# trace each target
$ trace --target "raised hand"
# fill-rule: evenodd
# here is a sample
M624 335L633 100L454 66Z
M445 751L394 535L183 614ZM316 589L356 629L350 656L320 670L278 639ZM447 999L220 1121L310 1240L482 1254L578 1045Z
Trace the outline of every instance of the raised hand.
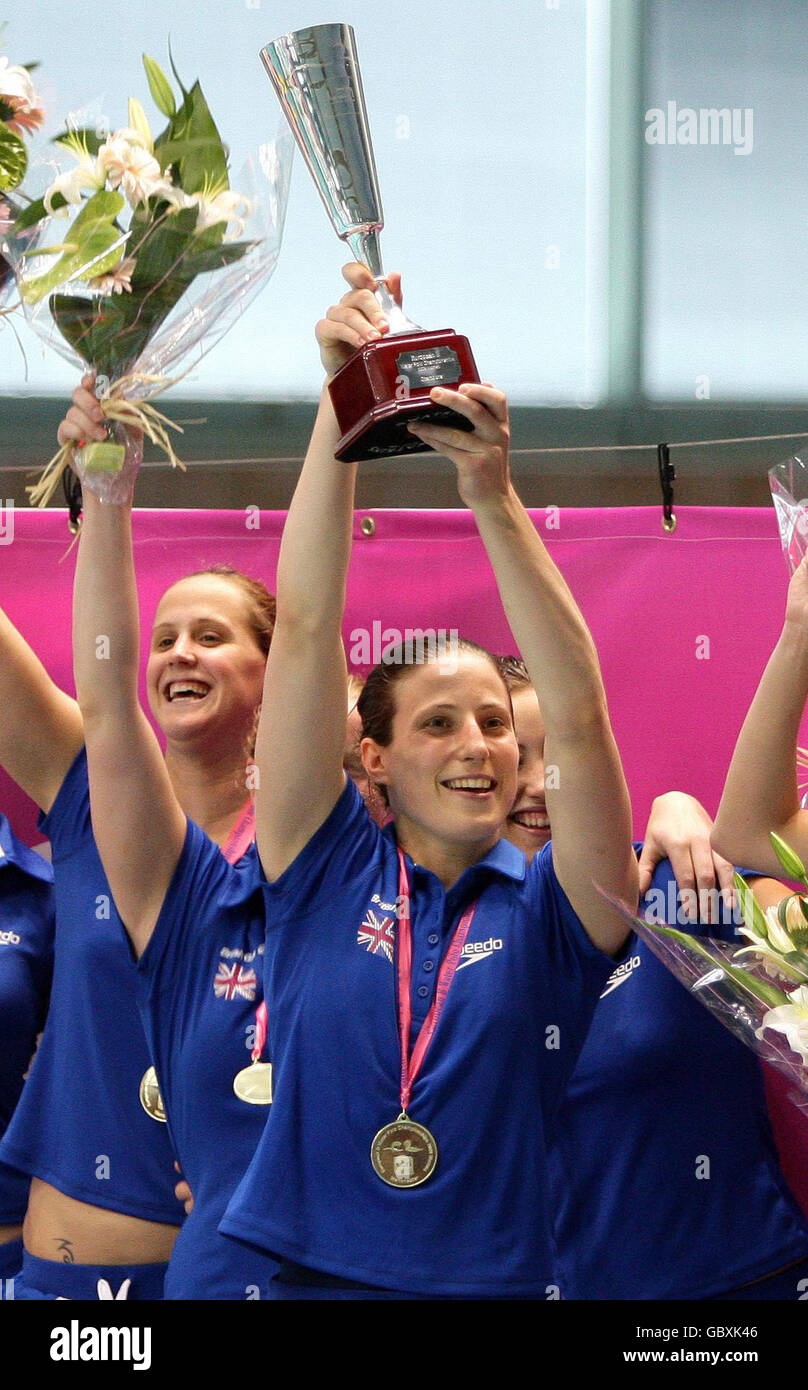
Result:
M410 432L439 452L446 454L456 466L459 495L465 505L473 510L489 502L505 500L511 490L508 460L510 438L506 395L489 384L463 383L458 389L435 388L429 393L434 404L449 407L466 418L475 426L471 432L443 425L420 421L409 426Z
M103 408L94 392L95 378L93 373L87 373L73 393L71 405L56 434L61 446L73 445L70 463L86 491L94 493L107 503L126 505L131 499L143 454L143 435L139 429L107 421ZM123 451L115 454L115 445L111 445L110 458L104 457L97 448L83 451L85 445L99 445L113 437Z
M94 392L95 378L94 373L87 373L82 378L80 386L75 389L72 395L72 404L57 431L57 437L61 446L72 441L80 446L91 440L103 441L107 436L104 413Z
M389 324L374 293L375 281L367 267L355 262L343 266L343 276L352 288L339 302L328 309L326 317L318 322L315 332L323 365L329 377L333 376L357 349L369 342L377 341L389 331ZM401 303L401 276L392 272L386 279L395 301Z

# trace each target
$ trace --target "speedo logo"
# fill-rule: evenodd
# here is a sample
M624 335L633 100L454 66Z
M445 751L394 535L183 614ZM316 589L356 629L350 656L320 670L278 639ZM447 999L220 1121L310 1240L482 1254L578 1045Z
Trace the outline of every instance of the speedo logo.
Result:
M632 972L642 964L640 956L635 955L628 960L622 963L612 974L609 978L600 998L603 998L627 980Z
M19 944L21 939L18 934L11 930L0 931L0 945L11 944Z
M465 944L462 951L462 958L456 969L460 970L472 963L488 958L503 947L503 939L495 938L490 938L483 942L474 942Z

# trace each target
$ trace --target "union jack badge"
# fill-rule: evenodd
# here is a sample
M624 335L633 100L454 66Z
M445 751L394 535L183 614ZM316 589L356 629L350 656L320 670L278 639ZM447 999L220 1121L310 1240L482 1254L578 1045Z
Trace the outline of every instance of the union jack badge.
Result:
M237 998L242 998L252 1002L256 998L257 978L256 973L252 968L236 963L229 963L220 960L213 984L215 997L231 1000Z
M368 952L374 954L381 952L391 963L393 962L395 937L394 930L394 919L390 917L381 917L372 909L368 909L357 935L357 944L363 945Z

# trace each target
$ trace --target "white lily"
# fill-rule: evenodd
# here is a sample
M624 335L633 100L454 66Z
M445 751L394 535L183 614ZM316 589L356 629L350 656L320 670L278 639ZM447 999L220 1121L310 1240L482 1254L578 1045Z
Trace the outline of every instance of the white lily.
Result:
M129 126L127 133L131 140L131 134L136 133L140 136L144 146L152 154L154 149L153 139L147 116L140 102L135 98L129 98L128 106Z
M23 66L10 65L6 57L0 57L0 98L11 103L21 102L30 105L35 104L36 98L31 76Z
M794 950L794 944L789 934L779 921L776 904L765 909L766 927L769 941L776 951L785 954Z
M768 1010L755 1034L757 1038L762 1039L767 1028L785 1035L792 1050L800 1056L803 1063L808 1065L808 986L803 985L788 993L790 1003Z
M785 961L781 953L773 949L766 941L740 926L739 931L753 943L734 952L733 961L740 962L743 956L752 955L758 958L765 974L771 979L782 982L798 983L808 978L805 971L793 966Z
M243 234L245 221L252 213L252 205L250 201L233 190L225 189L212 196L206 197L201 194L193 195L193 200L198 204L199 212L195 231L200 232L220 223L235 224L233 230L228 229L223 238L224 241L236 240Z
M223 238L225 242L235 240L242 235L244 228L244 220L252 214L252 203L246 198L230 189L224 189L214 194L201 192L189 194L179 187L173 186L161 196L176 210L182 210L194 207L198 208L198 213L195 231L202 232L217 224L235 222L234 230L227 232Z
M67 204L76 204L82 202L82 191L97 191L103 187L105 182L105 175L103 170L99 168L98 163L87 158L80 160L76 167L57 176L44 195L43 201L46 213L58 216L69 216L65 208L54 211L52 204L54 196L58 193L64 198Z

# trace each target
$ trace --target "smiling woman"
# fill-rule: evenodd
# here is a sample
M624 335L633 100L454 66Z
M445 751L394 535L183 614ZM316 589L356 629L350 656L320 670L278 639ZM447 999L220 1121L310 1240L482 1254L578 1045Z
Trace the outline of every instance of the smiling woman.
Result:
M546 1187L545 1136L626 929L591 887L592 875L623 899L637 895L627 793L608 721L594 646L576 605L519 502L509 480L507 403L494 387L476 384L432 392L436 402L465 415L470 431L419 426L415 433L455 463L461 500L474 512L512 629L540 689L553 756L563 767L556 840L531 863L499 837L517 787L518 752L508 691L496 660L472 643L458 643L449 661L406 645L384 654L360 697L363 767L388 800L391 816L383 829L372 822L343 770L346 676L341 634L351 540L356 467L335 460L338 432L327 388L284 530L278 569L278 620L268 661L256 752L258 841L267 881L267 987L279 1081L269 1122L220 1229L284 1259L269 1291L274 1298L545 1298L556 1280ZM317 325L323 363L331 376L354 348L388 331L367 268L355 264L344 271L354 289Z
M163 594L155 615L147 667L147 692L151 711L167 739L166 756L168 766L174 765L181 747L198 738L213 717L216 721L219 760L228 762L231 743L239 770L252 750L264 667L275 619L275 601L264 585L224 563L183 577Z
M102 507L88 486L76 579L74 634L78 705L53 690L48 696L67 731L53 750L54 768L25 778L50 812L46 826L53 840L57 909L56 973L51 1010L26 1101L14 1117L3 1158L35 1176L24 1234L27 1251L17 1298L94 1297L99 1277L118 1289L130 1278L129 1297L161 1297L167 1257L171 1255L168 1294L204 1270L200 1297L244 1298L265 1283L274 1264L263 1255L247 1255L216 1234L217 1221L263 1125L264 1110L239 1098L232 1081L250 1059L244 1048L262 1001L263 913L252 887L257 870L245 773L274 615L274 600L261 584L224 565L186 577L171 586L160 601L148 662L148 692L153 713L166 738L165 763L136 695L139 631L130 535L131 498ZM160 907L175 873L202 933L196 953L210 1007L192 1034L176 1000L168 1029L160 1018L147 1040L137 1006L138 991L163 999L163 984L176 964L177 937ZM59 432L60 443L101 433L91 378L86 377ZM168 1133L194 1193L194 1209L174 1246L182 1211L171 1190L176 1179ZM205 1067L204 1082L191 1083L201 1108L190 1125L181 1090L191 1062ZM143 1087L149 1066L156 1066L166 1110L153 1106ZM92 1156L111 1154L110 1170L94 1188ZM195 900L184 875L197 876L205 864L204 886ZM102 631L109 639L109 660L98 661L96 635ZM139 956L139 986L118 908ZM217 1109L224 1119L224 1137L210 1114ZM71 1083L77 1067L84 1080L81 1089ZM149 1154L160 1180L144 1168ZM107 904L99 923L97 903Z

